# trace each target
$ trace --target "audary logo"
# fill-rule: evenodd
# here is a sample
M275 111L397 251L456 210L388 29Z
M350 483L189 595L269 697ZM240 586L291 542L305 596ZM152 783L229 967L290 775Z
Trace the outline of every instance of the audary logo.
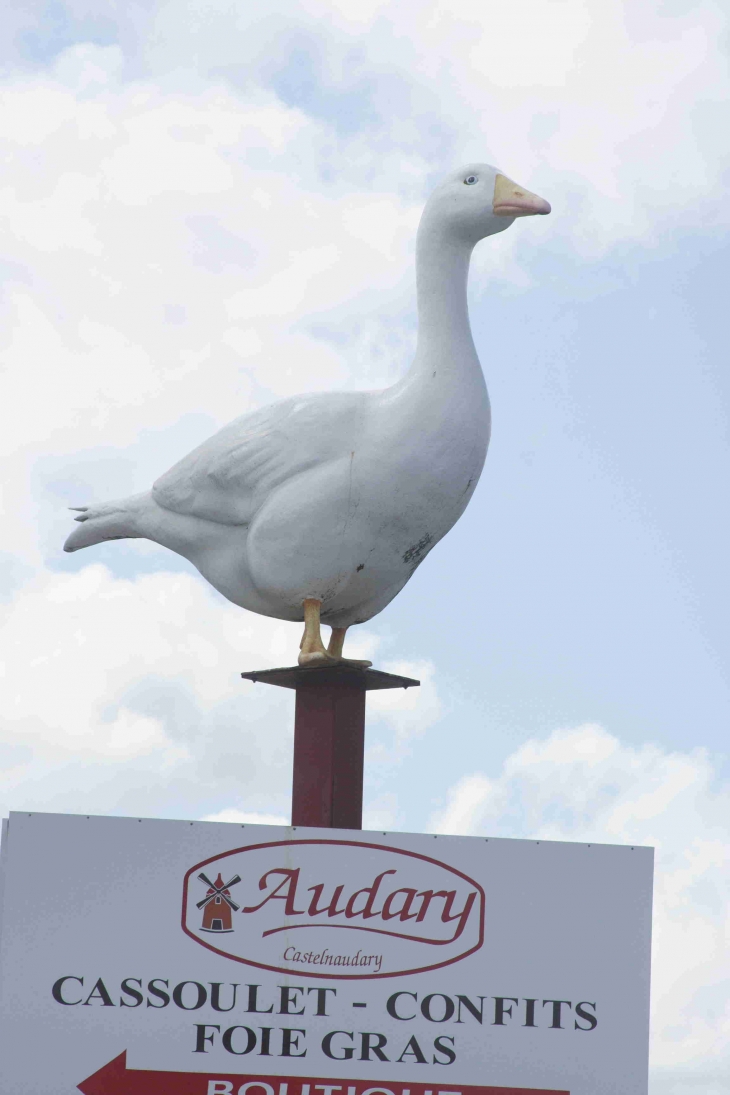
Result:
M182 930L198 943L230 959L260 968L318 978L364 978L387 977L430 970L462 960L483 946L485 899L483 888L470 877L439 860L403 849L352 840L302 839L252 845L228 851L191 867L184 878ZM208 888L200 898L200 882Z

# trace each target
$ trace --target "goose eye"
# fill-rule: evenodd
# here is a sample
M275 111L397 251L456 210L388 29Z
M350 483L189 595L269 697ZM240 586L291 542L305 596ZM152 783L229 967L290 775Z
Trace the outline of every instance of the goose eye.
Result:
M478 180L477 176L473 175L468 175L464 180L464 185L472 185L476 184Z

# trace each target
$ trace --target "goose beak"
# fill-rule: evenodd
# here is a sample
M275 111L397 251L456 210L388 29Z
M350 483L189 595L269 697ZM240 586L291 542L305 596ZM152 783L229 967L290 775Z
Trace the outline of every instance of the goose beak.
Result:
M545 215L551 213L551 206L546 200L520 187L507 177L501 174L496 175L493 202L493 213L498 216L521 217L533 215Z

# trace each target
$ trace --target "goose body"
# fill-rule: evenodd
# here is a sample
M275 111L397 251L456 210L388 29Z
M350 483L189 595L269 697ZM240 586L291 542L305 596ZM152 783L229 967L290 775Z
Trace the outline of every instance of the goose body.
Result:
M387 390L303 395L287 399L235 419L164 474L147 494L83 509L64 549L71 551L113 538L146 537L188 558L211 584L230 601L252 611L284 620L303 620L306 605L317 605L316 661L325 656L318 635L318 617L340 631L374 617L401 590L425 556L460 518L476 486L486 457L490 428L490 411L486 385L470 332L466 296L469 257L477 240L508 227L516 216L550 212L547 203L519 188L493 167L472 164L449 177L431 197L422 216L417 245L419 332L415 361L403 379Z

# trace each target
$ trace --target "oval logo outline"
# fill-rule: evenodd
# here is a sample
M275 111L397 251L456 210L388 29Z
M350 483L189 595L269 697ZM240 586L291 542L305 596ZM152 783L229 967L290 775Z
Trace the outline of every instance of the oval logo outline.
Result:
M370 842L332 839L303 838L260 843L232 849L207 858L191 867L184 875L181 923L182 931L198 944L224 958L267 971L322 980L367 980L409 975L433 971L461 961L477 951L483 946L486 895L480 883L456 868L424 854L401 848L395 848ZM409 969L367 974L310 972L261 962L225 951L202 939L187 927L189 884L192 874L211 864L239 854L267 849L304 846L333 846L341 847L363 848L419 860L457 877L475 888L479 897L478 937L475 944L456 956L424 966ZM311 925L315 927L328 925Z

